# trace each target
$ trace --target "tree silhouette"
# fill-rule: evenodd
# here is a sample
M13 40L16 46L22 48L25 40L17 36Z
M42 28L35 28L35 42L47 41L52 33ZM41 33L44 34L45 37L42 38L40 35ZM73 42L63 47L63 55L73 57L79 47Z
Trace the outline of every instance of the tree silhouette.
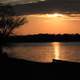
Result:
M18 17L14 18L16 17L9 17L1 16L0 19L0 36L5 38L6 37L13 33L13 31L14 29L19 27L25 23L25 18Z
M5 37L11 36L9 35L13 34L13 31L14 29L19 27L25 23L26 23L26 18L24 17L19 16L15 16L15 13L13 7L10 5L1 5L0 8L0 56L2 53L2 48L4 44L4 40L8 39Z

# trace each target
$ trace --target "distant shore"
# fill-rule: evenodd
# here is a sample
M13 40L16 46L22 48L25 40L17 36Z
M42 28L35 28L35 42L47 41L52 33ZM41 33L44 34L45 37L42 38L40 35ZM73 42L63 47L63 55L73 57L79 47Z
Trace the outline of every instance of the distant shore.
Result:
M9 42L80 42L80 34L62 34L64 35L60 34L56 34L58 35L52 34L36 34L38 35L34 35L20 36L14 36L6 37L4 40L4 41ZM3 41L3 40L2 39L2 41Z

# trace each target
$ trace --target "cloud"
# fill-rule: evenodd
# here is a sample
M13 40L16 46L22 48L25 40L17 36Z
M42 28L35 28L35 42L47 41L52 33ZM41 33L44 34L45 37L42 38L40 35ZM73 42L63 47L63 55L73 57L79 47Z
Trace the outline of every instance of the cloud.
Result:
M67 2L65 1L69 2L73 1L72 2L76 1L80 2L80 0L0 0L0 3L8 3L15 4L13 3L17 4L21 3L19 4L24 3L28 3L32 2L45 1L51 1L52 3L55 2Z
M8 4L6 3L15 4L22 4L20 3L24 4L22 3L28 3L41 1L46 1L44 0L0 0L0 3L3 3Z
M46 1L40 0L5 0L8 1L13 1L14 3L18 2L16 3L20 2L19 3L21 2L22 4L22 1L26 3L26 2L29 4L25 4L13 5L13 8L16 14L17 15L21 15L36 14L42 14L51 13L58 12L68 14L80 13L80 0L44 0ZM30 3L28 2L33 2L31 1L36 1L36 3ZM4 1L2 0L0 0L0 1Z
M69 14L69 13L73 14L71 13L80 13L80 0L54 0L56 1L52 0L45 0L47 1L40 2L40 1L36 3L31 3L23 5L17 5L15 6L15 10L17 10L16 13L18 13L18 12L22 14L41 14L52 13L57 12Z

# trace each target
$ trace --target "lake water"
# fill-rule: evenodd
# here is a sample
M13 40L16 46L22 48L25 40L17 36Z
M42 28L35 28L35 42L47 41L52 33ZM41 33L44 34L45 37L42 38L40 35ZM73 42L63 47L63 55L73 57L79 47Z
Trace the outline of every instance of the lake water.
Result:
M10 44L10 46L5 46L3 50L5 52L7 52L10 57L14 57L27 60L38 62L51 62L54 60L52 59L62 60L76 62L80 62L80 42L66 42L68 43L64 42L65 43L61 42L55 42L51 43L18 43Z

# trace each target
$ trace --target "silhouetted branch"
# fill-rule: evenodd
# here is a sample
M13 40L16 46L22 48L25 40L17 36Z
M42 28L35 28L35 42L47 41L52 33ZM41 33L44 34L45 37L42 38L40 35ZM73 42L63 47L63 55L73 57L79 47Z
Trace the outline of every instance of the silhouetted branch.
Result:
M1 17L0 15L0 35L6 37L4 36L8 36L12 33L13 29L20 27L22 25L27 22L25 17L18 16L14 17L16 16L12 16L12 14L15 14L13 9L11 5L7 5L0 7L0 9L1 13L0 11L1 15L0 13Z

